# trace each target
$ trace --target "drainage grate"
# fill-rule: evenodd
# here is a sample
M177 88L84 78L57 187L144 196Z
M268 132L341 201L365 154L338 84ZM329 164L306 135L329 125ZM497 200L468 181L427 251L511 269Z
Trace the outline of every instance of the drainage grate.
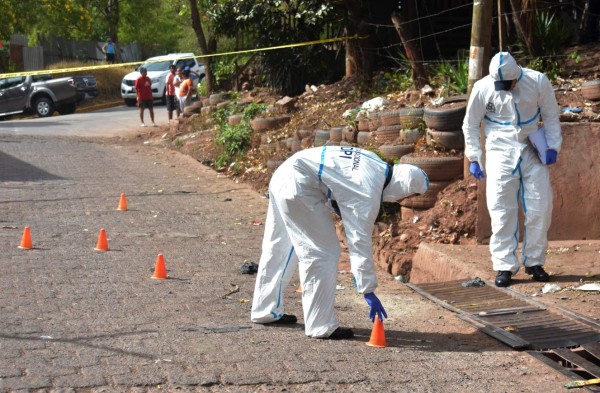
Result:
M555 308L551 309L547 306L527 298L511 290L488 285L477 287L461 287L461 281L420 284L407 284L412 289L444 307L457 313L461 319L514 348L523 349L544 349L576 346L587 343L600 341L600 324L588 318L563 309Z
M479 287L462 287L462 280L439 283L406 284L412 289L423 296L458 314L461 319L489 335L516 349L529 349L528 353L572 379L581 380L600 378L600 324L591 319L560 307L551 307L537 302L509 289L487 285ZM587 386L588 391L600 392L600 386Z

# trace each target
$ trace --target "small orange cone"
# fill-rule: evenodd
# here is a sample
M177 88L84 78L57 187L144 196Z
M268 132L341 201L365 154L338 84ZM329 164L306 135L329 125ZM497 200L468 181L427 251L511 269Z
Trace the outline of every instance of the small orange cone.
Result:
M97 243L95 250L100 251L107 251L109 250L107 240L105 229L101 228L99 233Z
M157 261L156 259L155 269L154 273L151 278L154 279L167 279L167 275L163 254L158 254Z
M302 289L301 283L300 283L297 288L295 292L297 293L301 293L303 292Z
M370 338L369 342L366 343L366 345L374 347L387 347L386 342L383 324L377 315L375 318L374 324Z
M28 227L24 227L24 229L21 242L18 248L25 249L32 249L32 242L30 232L30 228Z
M126 211L128 210L127 205L126 197L124 193L121 193L120 199L118 207L118 210L122 211Z

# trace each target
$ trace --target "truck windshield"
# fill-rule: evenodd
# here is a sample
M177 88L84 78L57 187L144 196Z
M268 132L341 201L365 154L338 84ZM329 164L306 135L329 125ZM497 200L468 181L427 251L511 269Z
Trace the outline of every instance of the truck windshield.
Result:
M155 62L149 62L143 65L147 70L148 72L153 71L168 71L169 67L172 63L172 61L159 61ZM139 72L139 67L138 70Z

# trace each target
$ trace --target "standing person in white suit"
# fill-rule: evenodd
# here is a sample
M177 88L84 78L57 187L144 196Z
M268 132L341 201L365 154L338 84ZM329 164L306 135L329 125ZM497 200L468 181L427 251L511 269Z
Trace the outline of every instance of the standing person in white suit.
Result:
M486 176L487 206L491 217L492 235L490 241L490 249L493 268L497 272L495 286L506 287L520 268L517 253L519 238L519 204L525 215L522 260L526 274L530 274L535 281L549 281L549 276L544 270L547 235L551 220L553 195L547 166L555 163L561 147L562 139L559 118L559 109L552 86L545 74L526 68L521 68L508 52L499 52L490 60L489 75L475 82L468 104L463 126L465 141L465 155L470 162L470 172L479 180ZM541 115L548 147L539 156L528 138L537 131ZM486 159L485 174L482 168L482 152L480 140L480 124L483 128L485 136Z
M352 271L358 291L370 306L370 319L387 317L385 310L374 292L377 286L372 250L372 231L382 201L394 202L416 193L424 193L429 185L426 173L414 166L401 164L390 166L374 153L355 147L324 146L300 151L288 159L275 171L269 186L269 204L251 314L251 321L262 324L292 324L297 322L295 315L285 314L283 293L298 266L302 292L302 301L306 336L329 339L347 339L353 336L352 330L340 328L334 309L337 268L341 251L331 212L335 211L341 216L346 234Z

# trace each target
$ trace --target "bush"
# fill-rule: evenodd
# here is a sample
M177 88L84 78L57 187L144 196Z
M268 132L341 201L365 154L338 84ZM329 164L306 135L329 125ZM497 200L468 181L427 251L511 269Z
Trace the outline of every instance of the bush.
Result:
M216 111L213 115L213 120L216 125L216 134L215 143L221 146L222 150L216 160L215 165L218 170L228 166L247 151L251 148L253 132L249 122L257 115L265 112L266 105L252 103L245 108L243 112L242 120L239 124L231 126L228 122L228 117L236 112L238 108L235 104L230 103L227 107Z

